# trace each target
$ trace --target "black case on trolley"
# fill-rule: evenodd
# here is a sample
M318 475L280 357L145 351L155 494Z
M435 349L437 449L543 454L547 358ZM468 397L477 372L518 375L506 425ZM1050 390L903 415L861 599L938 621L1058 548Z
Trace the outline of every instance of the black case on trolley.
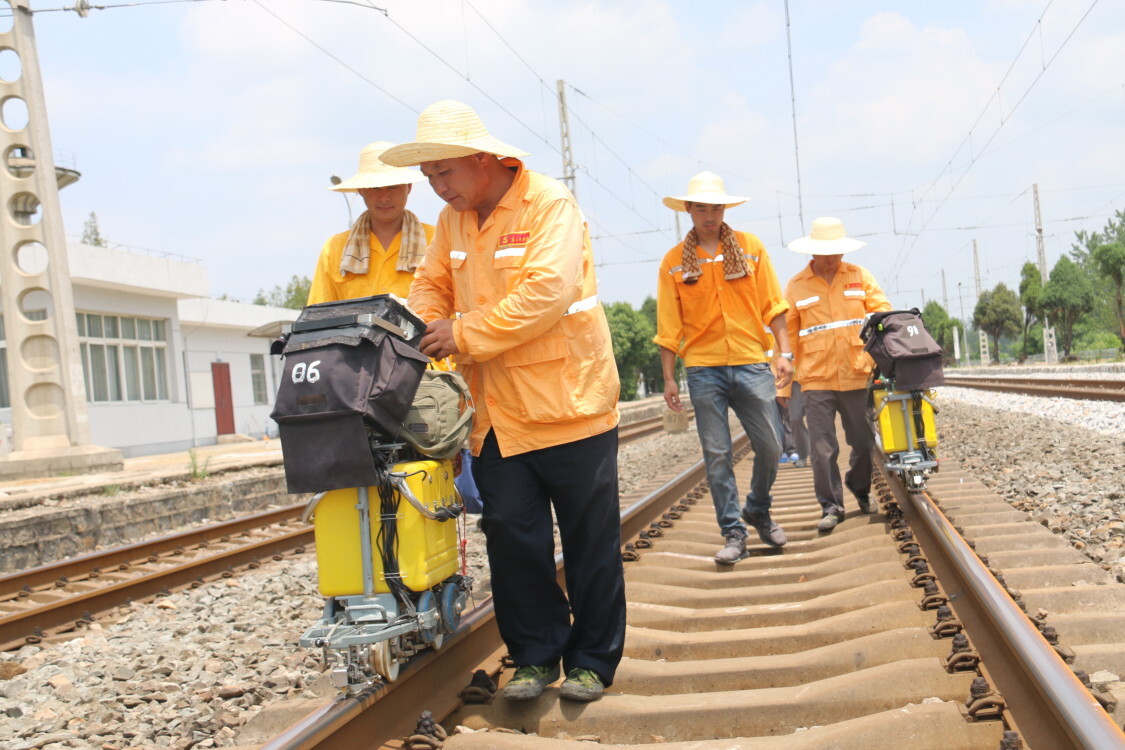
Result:
M272 417L279 425L288 492L303 493L372 485L378 479L370 445L371 438L392 441L398 436L429 359L417 349L425 324L395 295L377 296L311 305L303 309L290 333L274 342L271 353L284 355L284 365Z
M865 343L864 348L872 357L881 374L894 380L894 389L901 391L924 390L943 385L942 350L926 329L922 321L922 315L916 307L909 310L895 310L870 314L859 335Z

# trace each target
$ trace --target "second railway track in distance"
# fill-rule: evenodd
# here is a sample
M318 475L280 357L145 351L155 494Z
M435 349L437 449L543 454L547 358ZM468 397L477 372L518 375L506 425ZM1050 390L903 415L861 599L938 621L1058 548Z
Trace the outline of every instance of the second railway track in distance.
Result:
M1037 378L996 376L988 375L958 376L955 374L945 373L945 385L951 386L1048 397L1057 397L1084 400L1125 401L1125 380L1078 378Z

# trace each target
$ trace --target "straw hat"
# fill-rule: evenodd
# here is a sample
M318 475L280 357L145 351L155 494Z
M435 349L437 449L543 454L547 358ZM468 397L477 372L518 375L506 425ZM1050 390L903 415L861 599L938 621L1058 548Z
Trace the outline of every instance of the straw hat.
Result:
M847 253L865 246L865 242L847 237L841 220L833 217L822 217L814 220L810 235L788 243L788 248L795 252L814 255L834 255Z
M466 104L452 100L442 100L427 107L419 116L415 142L402 144L386 151L381 157L385 163L400 167L411 166L426 162L458 158L481 152L489 153L501 157L523 157L529 154L491 136L474 110Z
M360 152L358 173L328 189L340 192L355 192L363 188L374 188L416 183L424 180L425 176L418 171L389 166L380 159L380 155L396 144L380 141L368 145Z
M670 196L663 199L664 205L676 211L687 212L686 202L723 205L727 208L735 207L750 200L746 197L726 195L723 180L717 175L708 171L704 171L691 178L689 182L687 195L676 197Z

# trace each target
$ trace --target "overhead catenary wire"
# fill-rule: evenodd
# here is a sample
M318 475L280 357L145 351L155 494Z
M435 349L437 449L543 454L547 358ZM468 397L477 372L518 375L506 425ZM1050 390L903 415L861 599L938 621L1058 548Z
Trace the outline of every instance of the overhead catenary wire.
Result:
M172 4L204 2L208 2L213 0L147 0L143 2L133 2L106 4L91 4L84 0L80 0L72 6L36 9L26 9L26 12L33 14L52 12L74 12L82 17L86 17L90 10L102 10ZM14 9L9 5L0 12L0 17L10 17L15 13Z
M1013 113L1018 109L1096 6L1099 0L1093 0L1051 56L1042 61L1041 68L1007 112L1006 116L1002 113L1000 122L975 154L970 153L968 164L953 183L936 208L925 219L909 244L900 250L892 267L892 274L902 267L918 242L918 238L925 232L930 223L943 208L948 197L956 190L975 164L981 159L994 139L1010 120ZM972 152L973 133L995 101L999 101L1003 85L1023 54L1036 31L1040 31L1043 19L1054 1L1049 0L1006 72L971 127L941 171L922 193L922 197L934 190L947 172L952 181L954 164L958 155L967 145Z

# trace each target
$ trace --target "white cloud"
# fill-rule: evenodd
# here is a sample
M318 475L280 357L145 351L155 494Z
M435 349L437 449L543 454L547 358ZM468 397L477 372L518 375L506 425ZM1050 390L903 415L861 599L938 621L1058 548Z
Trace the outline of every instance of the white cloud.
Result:
M962 29L920 28L898 13L883 12L865 21L855 46L836 62L801 106L801 128L809 133L808 148L820 159L830 158L844 142L854 159L882 160L895 166L928 164L949 156L968 131L995 88L1002 70L975 55L969 35Z

